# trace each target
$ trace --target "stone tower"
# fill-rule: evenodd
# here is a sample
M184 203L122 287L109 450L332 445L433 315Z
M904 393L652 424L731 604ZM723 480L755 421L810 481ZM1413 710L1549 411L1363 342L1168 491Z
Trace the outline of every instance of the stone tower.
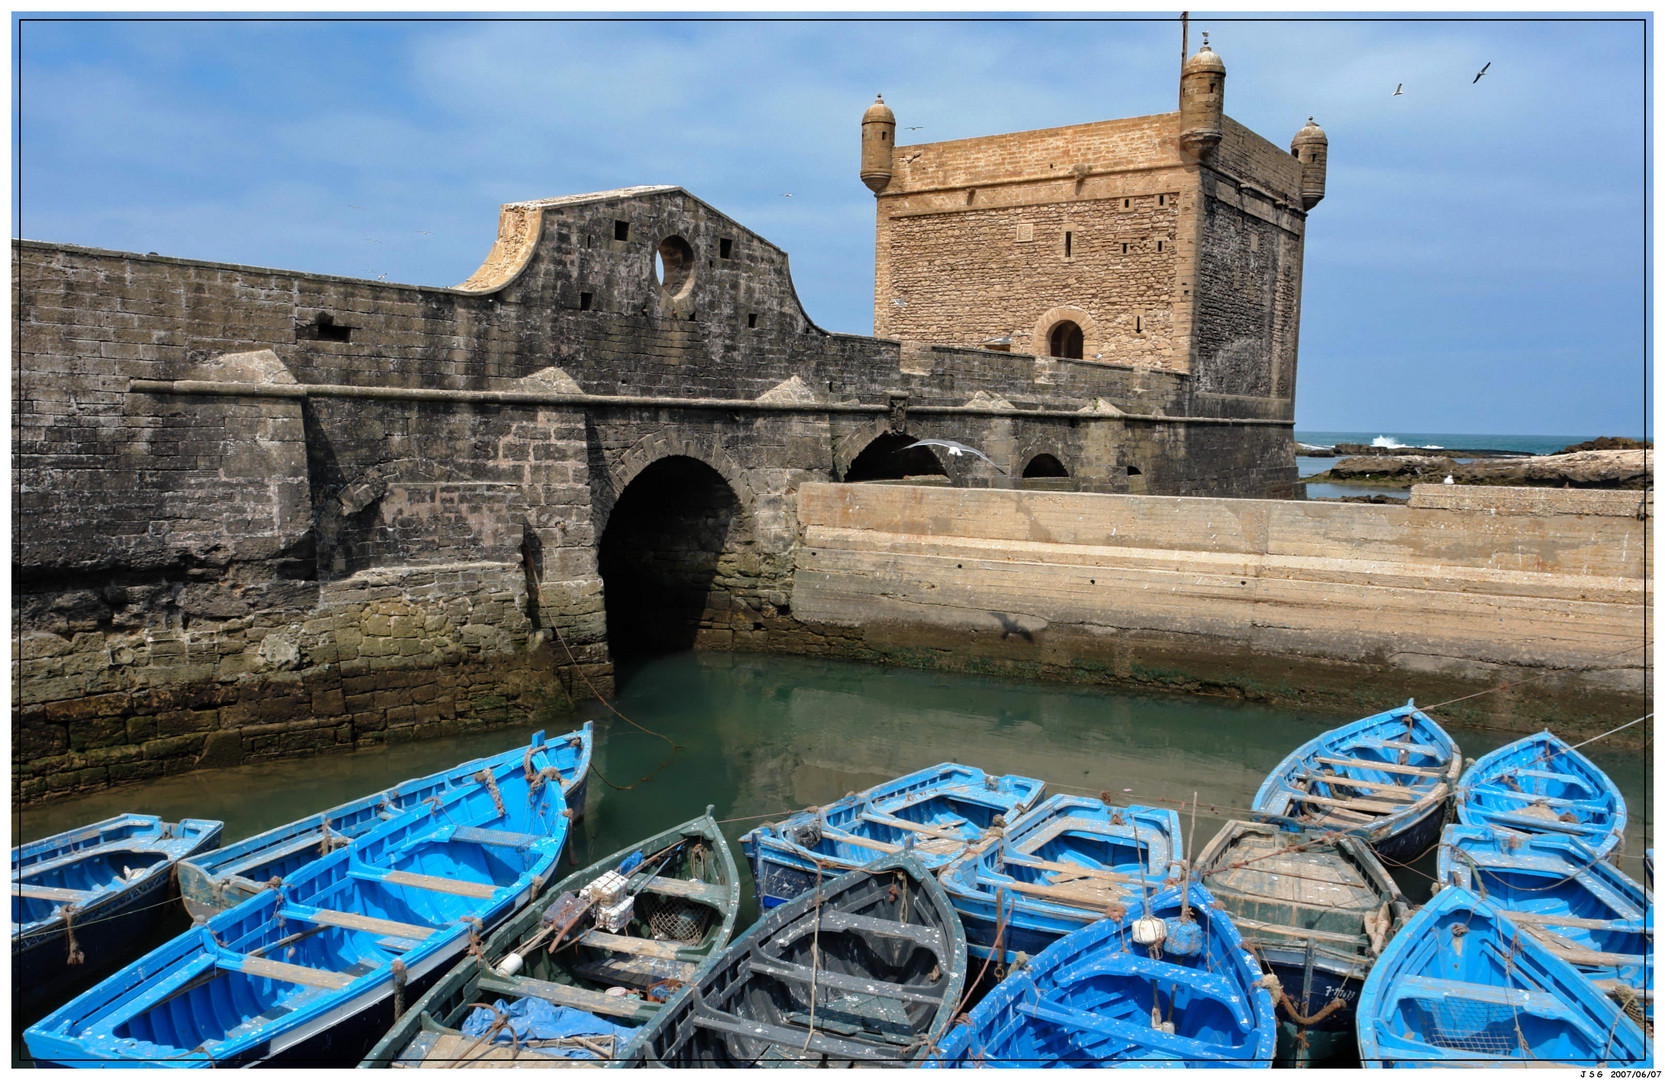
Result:
M1323 197L1327 139L1310 121L1287 153L1232 120L1224 111L1226 64L1205 44L1182 65L1178 112L1059 128L894 147L895 115L880 101L863 115L861 177L877 199L875 333L885 337L1034 354L1044 363L1081 362L1160 370L1188 376L1193 414L1291 419L1306 213Z

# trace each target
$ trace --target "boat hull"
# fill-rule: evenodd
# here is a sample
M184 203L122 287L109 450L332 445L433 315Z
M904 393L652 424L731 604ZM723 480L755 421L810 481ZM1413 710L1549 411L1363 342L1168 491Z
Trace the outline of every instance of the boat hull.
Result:
M405 780L386 790L365 796L242 840L211 855L180 862L178 890L192 919L207 919L260 893L274 880L280 880L380 824L445 793L480 770L509 761L521 761L542 736L539 731L531 744L488 757L476 759L427 776ZM576 820L582 815L593 744L593 725L587 722L583 728L544 745L544 752L561 776L564 797Z
M197 1067L278 1062L312 1065L352 1065L384 1031L397 1005L408 1005L478 940L530 900L553 875L569 826L559 785L539 781L518 762L504 762L469 785L459 785L428 806L409 811L302 869L286 882L214 917L121 970L32 1026L24 1036L36 1061L117 1067L145 1064Z
M73 860L80 854L119 858L123 851L143 851L147 856L155 850L174 847L161 864L154 866L127 887L102 893L89 902L78 903L72 932L82 960L70 963L70 926L60 914L40 925L19 919L18 900L14 898L12 982L14 1008L31 1012L69 988L121 967L169 916L169 903L177 893L176 860L211 850L220 842L221 823L190 820L173 825L134 815L135 819L155 821L159 830L180 830L177 840L158 840L153 847L125 842L64 852L63 858ZM20 848L19 852L51 844L55 837ZM89 831L83 829L60 835L71 836ZM19 872L14 852L14 880ZM24 866L25 881L33 867Z

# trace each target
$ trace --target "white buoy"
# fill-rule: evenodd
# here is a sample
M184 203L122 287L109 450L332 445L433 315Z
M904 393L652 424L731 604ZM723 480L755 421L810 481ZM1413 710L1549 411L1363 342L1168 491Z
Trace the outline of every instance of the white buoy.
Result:
M1159 945L1166 939L1166 925L1162 919L1151 916L1146 916L1135 921L1132 926L1133 938L1136 944L1144 946Z
M499 976L508 977L515 975L523 967L524 961L523 957L518 953L510 952L494 969Z

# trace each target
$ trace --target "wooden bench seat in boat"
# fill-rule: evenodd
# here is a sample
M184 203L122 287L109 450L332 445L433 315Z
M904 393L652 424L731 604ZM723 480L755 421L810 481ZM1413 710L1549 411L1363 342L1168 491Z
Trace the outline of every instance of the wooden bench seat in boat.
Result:
M373 877L387 884L405 886L423 890L481 899L491 898L497 890L497 886L485 883L457 880L407 872L391 870L381 874L362 874L356 867L352 872L357 876Z
M601 950L667 960L681 959L680 954L684 946L679 943L624 936L593 929L586 931L577 937L577 943Z
M451 832L451 839L455 841L493 846L502 846L523 849L529 848L541 840L548 838L532 834L468 826L458 826Z
M1544 1016L1570 1016L1573 1012L1554 995L1549 993L1451 980L1414 976L1403 976L1393 984L1399 998L1410 997L1426 999L1454 998L1502 1005Z
M1509 812L1494 811L1486 815L1491 822L1507 826L1512 825L1528 829L1573 834L1585 834L1593 823L1583 822L1563 822L1556 818Z
M559 1005L574 1007L590 1013L634 1019L645 1019L656 1008L636 998L612 995L579 987L522 976L481 975L477 983L482 999L491 995L534 997Z
M417 924L406 923L353 913L320 908L300 910L285 909L286 916L318 924L420 941L432 935L436 928Z
M743 1038L755 1039L790 1048L796 1053L825 1055L831 1058L900 1063L898 1051L894 1046L878 1045L853 1039L838 1038L805 1028L785 1027L713 1012L696 1003L692 1023L697 1027Z
M664 979L673 979L682 982L690 981L699 968L697 964L678 960L609 954L598 959L574 964L573 970L587 978L606 983L621 985L632 983L642 986L649 986Z
M1059 874L1065 874L1126 884L1136 883L1138 878L1102 869L1083 866L1077 864L1054 861L1007 851L1003 857L1006 863ZM1153 879L1157 876L1153 868L1152 875Z
M1060 1026L1084 1030L1121 1039L1134 1044L1168 1052L1181 1059L1230 1060L1215 1045L1141 1025L1057 1007L1039 1002L1020 1002L1014 1006L1014 1011Z
M1438 788L1420 789L1404 785L1362 780L1342 775L1311 772L1305 772L1296 779L1364 789L1376 793L1375 797L1385 799L1397 799L1408 803L1417 801L1436 792Z
M218 966L239 971L247 975L332 990L341 988L354 981L355 976L339 972L293 964L252 956L234 956L219 959Z
M1363 949L1368 940L1365 934L1351 935L1282 925L1270 924L1234 915L1231 919L1241 932L1269 933L1293 937L1310 938L1316 941L1330 942Z
M1472 791L1482 792L1489 797L1506 798L1523 801L1529 804L1541 804L1551 807L1591 807L1592 799L1572 799L1535 794L1530 792L1517 791L1493 781L1487 781L1473 785Z
M1396 813L1407 808L1408 804L1363 798L1339 799L1296 791L1290 795L1291 802L1301 802L1374 815L1384 815Z
M46 900L69 904L77 903L94 897L99 890L79 890L15 882L12 886L12 895L17 897Z
M1624 929L1623 924L1627 922L1635 923L1635 929L1639 931L1642 929L1639 915L1628 919L1617 917L1610 919L1589 919L1564 915L1508 910L1503 913L1510 919L1519 923L1553 927L1558 926L1593 929Z
M756 952L755 948L747 962L751 971L776 978L877 997L883 997L935 1005L942 1004L942 995L908 986L837 973L823 968L817 971L810 966L766 957Z
M726 887L688 879L659 877L650 880L643 886L641 891L692 900L713 906L720 906L726 903L729 891Z
M947 951L942 932L937 928L915 924L906 924L838 911L824 911L820 917L820 930L824 932L850 931L913 941L944 955ZM813 919L807 925L814 926Z
M1402 775L1429 777L1443 777L1447 771L1446 767L1432 766L1416 766L1374 761L1369 759L1317 755L1310 759L1316 763L1342 767L1355 767Z
M1446 753L1443 749L1418 743L1372 738L1356 738L1348 741L1347 745L1360 747L1412 752L1425 756L1437 758Z

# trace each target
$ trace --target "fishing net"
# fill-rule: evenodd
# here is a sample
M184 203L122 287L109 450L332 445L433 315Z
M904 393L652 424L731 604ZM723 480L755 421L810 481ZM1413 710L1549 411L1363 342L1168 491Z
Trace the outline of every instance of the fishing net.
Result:
M1419 999L1403 1001L1404 1017L1410 1030L1432 1047L1488 1055L1511 1056L1520 1052L1520 1040L1514 1010L1507 1004L1456 998Z
M643 893L637 897L637 912L645 917L656 939L695 943L703 938L711 913L710 909L680 898Z

